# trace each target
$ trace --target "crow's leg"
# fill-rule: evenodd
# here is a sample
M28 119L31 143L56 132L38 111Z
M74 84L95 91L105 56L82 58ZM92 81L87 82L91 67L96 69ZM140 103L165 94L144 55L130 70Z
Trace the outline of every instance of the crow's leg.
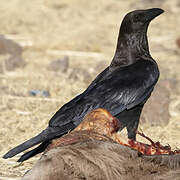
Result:
M140 105L136 107L130 110L132 111L129 113L129 117L127 117L127 121L129 122L127 125L128 137L129 139L136 140L136 132L138 128L139 122L140 117L143 106L144 105Z
M127 128L128 134L128 138L134 140L136 140L136 132L138 128L139 120L140 119L137 119L132 122L128 124Z
M141 105L139 105L128 110L125 110L117 115L116 116L119 120L122 125L121 126L119 130L120 131L125 127L127 128L128 134L128 138L134 140L136 140L136 132L138 127L139 121L139 120L143 106L143 104Z

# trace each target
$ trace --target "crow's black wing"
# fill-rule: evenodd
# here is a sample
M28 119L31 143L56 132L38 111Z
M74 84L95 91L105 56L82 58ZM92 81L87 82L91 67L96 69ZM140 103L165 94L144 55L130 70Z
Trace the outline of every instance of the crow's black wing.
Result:
M156 63L152 61L143 60L139 60L139 61L135 63L130 66L124 67L122 67L116 70L102 81L89 92L89 96L83 97L86 99L96 99L96 107L101 107L106 109L110 111L113 116L115 116L121 112L126 109L130 109L135 106L142 103L148 99L158 79L159 75L159 71Z
M145 101L150 95L159 76L159 72L156 63L152 61L144 60L140 60L135 63L129 66L121 67L113 71L107 69L100 74L92 83L87 89L86 91L78 96L68 103L63 106L51 119L49 124L51 127L56 126L63 126L67 123L72 122L77 126L79 124L86 113L96 108L100 107L109 110L112 114L114 116L126 109L129 109Z

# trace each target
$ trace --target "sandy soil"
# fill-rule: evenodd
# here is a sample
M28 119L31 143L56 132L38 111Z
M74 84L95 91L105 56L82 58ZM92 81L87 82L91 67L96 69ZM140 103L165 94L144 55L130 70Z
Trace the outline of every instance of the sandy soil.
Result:
M0 54L0 129L0 157L11 148L37 134L47 126L49 120L56 111L67 101L84 90L92 79L105 67L110 63L115 49L120 24L124 15L128 12L135 9L154 7L162 7L166 12L151 23L148 33L151 52L152 56L156 59L159 65L161 73L161 79L175 79L177 83L176 93L171 92L169 107L170 119L168 125L162 128L161 126L149 127L148 123L139 126L146 134L163 143L169 143L173 148L180 147L180 89L178 89L180 81L180 51L176 44L176 40L180 35L180 3L176 0L171 1L165 0L130 0L126 1L120 0L93 0L89 1L81 0L63 0L59 1L37 0L33 2L26 0L15 0L1 1L0 12L0 24L1 34L6 38L18 43L23 49L22 57L27 65L13 64L16 69L10 68L6 61L9 57L17 53L18 48L12 47L12 51ZM0 176L4 177L18 177L24 174L40 156L37 156L19 165L16 161L18 156L8 160L0 159ZM50 63L55 60L64 58L64 56L69 56L69 64L67 70L54 71L48 68ZM49 91L50 97L32 97L28 92L35 89ZM160 110L164 107L159 107Z

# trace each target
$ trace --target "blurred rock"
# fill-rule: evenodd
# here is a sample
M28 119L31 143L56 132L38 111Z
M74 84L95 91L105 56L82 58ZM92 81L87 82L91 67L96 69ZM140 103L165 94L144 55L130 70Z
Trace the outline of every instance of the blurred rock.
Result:
M176 43L178 47L179 49L180 47L180 38L177 38Z
M160 80L155 87L155 88L151 96L145 105L142 112L140 124L147 123L151 125L152 126L166 126L169 122L169 110L170 96L170 92L173 87L176 88L173 80Z
M4 73L4 72L2 64L0 64L0 72L1 74Z
M23 68L26 64L26 63L22 57L20 56L16 56L14 55L9 58L5 60L5 66L6 70L11 71L12 71L17 68Z
M11 40L4 38L1 34L0 36L0 55L10 55L10 57L9 58L4 60L4 62L1 61L0 64L0 73L3 73L5 70L10 71L14 70L16 68L23 67L27 64L26 63L22 57L22 49L20 45L19 45L15 42ZM2 66L3 62L5 67Z
M50 93L48 91L44 90L33 90L29 91L29 94L33 96L41 96L46 97L50 96Z
M68 5L67 4L63 2L58 0L54 0L53 3L50 1L46 0L44 3L44 5L48 7L48 8L59 9L57 10L64 8L66 8Z
M160 85L161 85L167 89L169 93L169 94L173 92L173 94L178 92L177 89L177 85L178 81L175 79L165 79L160 81Z
M20 45L19 45L15 42L11 40L4 38L4 36L2 35L0 35L0 54L4 54L19 55L19 57L22 53L22 49Z
M75 81L78 81L76 80L81 81L82 81L86 83L87 84L88 84L92 81L92 77L88 71L81 68L75 68L73 69L72 70L72 71L69 76L69 78Z
M66 56L62 59L59 59L51 62L47 68L49 70L57 72L63 72L63 73L67 72L67 71L69 67L69 58L70 57Z

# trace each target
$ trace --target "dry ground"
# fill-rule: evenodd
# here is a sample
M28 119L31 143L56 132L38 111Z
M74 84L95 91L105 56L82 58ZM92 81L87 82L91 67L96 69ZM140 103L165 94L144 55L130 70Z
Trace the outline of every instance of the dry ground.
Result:
M23 52L22 57L26 61L26 65L9 71L5 62L10 55L8 53L0 55L0 123L0 157L11 148L35 135L47 126L49 120L59 107L86 88L88 84L104 67L110 63L115 49L120 23L124 15L129 11L140 8L159 7L164 9L165 13L153 21L150 25L148 33L151 52L152 56L156 59L160 67L161 75L161 79L173 79L177 80L176 93L172 90L169 107L170 119L168 126L162 128L161 126L151 127L147 124L141 124L140 128L155 140L159 140L163 143L169 143L174 148L180 145L180 89L178 89L180 82L180 51L176 44L176 40L180 35L180 4L178 0L161 0L157 1L153 0L130 0L126 1L120 0L93 0L89 1L83 0L53 0L55 1L41 0L32 1L26 0L12 0L6 1L0 0L0 29L3 36L16 42L23 47ZM17 157L8 160L0 159L0 176L13 177L21 176L28 169L29 169L39 156L38 156L20 165L16 164ZM66 73L52 71L47 68L52 61L63 58L67 55L69 58L69 66ZM33 97L29 95L29 91L36 89L50 91L50 97ZM159 107L160 111L164 107ZM80 72L80 76L76 75Z

